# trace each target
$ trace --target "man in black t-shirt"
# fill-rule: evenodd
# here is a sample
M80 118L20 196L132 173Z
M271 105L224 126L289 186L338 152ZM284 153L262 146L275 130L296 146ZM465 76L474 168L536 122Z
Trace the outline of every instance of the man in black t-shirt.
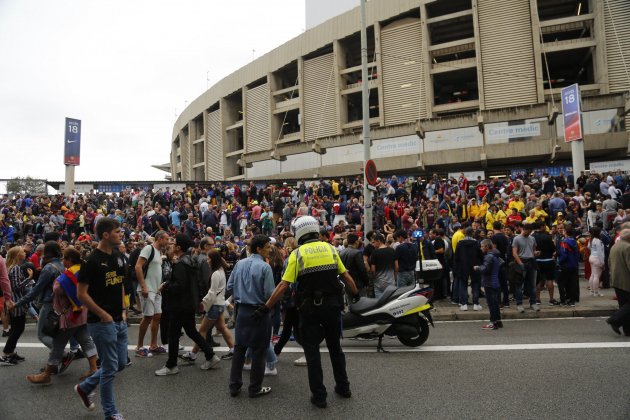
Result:
M539 222L538 229L532 235L536 241L536 248L539 253L536 257L536 263L538 268L538 272L536 290L536 297L538 302L540 302L540 294L543 287L546 286L549 296L549 306L558 306L560 303L554 299L554 282L556 271L556 263L554 258L555 250L555 245L552 237L547 231L547 227L543 222Z
M365 244L363 248L363 255L364 263L367 269L368 277L368 282L366 286L366 293L368 297L374 297L374 277L369 269L370 265L369 261L371 255L374 250L374 247L372 243L372 239L376 231L367 232Z
M126 316L124 305L124 289L123 285L126 267L123 259L117 249L121 242L121 231L117 219L101 218L96 226L96 232L100 240L98 246L81 266L78 287L78 298L88 309L88 329L97 348L102 367L74 388L85 408L92 411L95 406L92 398L97 385L101 386L101 404L106 418L114 418L121 416L116 407L113 392L113 381L117 372L125 368L127 360L127 350L128 342Z

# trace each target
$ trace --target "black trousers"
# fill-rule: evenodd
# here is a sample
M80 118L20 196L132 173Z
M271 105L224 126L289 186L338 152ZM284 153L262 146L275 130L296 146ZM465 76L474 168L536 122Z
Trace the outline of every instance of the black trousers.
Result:
M280 354L283 348L289 340L292 334L293 334L297 342L300 343L299 332L298 325L299 327L299 314L298 309L294 307L286 308L284 321L282 331L280 338L277 343L274 347L274 351L276 355Z
M562 268L559 274L558 281L558 285L560 296L561 301L564 301L568 303L574 303L579 301L579 288L578 269L570 269Z
M169 369L177 366L177 361L179 346L179 341L181 329L183 328L187 336L193 340L200 348L204 352L206 360L210 360L214 355L213 349L208 345L206 341L199 333L196 328L195 313L192 309L189 311L171 311L168 328L168 358L166 365Z
M5 344L4 353L9 354L14 352L18 341L25 329L26 315L16 316L10 315L10 326L11 324L10 334Z
M623 327L624 333L626 336L630 336L630 291L623 290L615 287L616 296L618 300L619 310L614 313L609 319L612 324Z
M323 382L323 375L319 345L324 337L332 365L336 388L342 391L349 390L350 385L347 376L345 356L341 347L341 308L334 306L323 306L315 306L310 310L300 311L300 328L302 344L307 362L309 385L311 392L315 398L321 401L326 399L327 392Z
M169 341L169 324L171 316L170 311L163 307L161 316L160 321L160 334L161 340L163 345L168 345Z

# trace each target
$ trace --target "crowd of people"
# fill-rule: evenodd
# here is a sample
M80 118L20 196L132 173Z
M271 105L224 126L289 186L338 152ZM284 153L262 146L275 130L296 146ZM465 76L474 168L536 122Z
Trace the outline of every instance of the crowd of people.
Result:
M365 233L363 185L360 178L268 184L231 184L191 185L182 190L168 189L153 191L130 189L117 193L38 195L5 195L0 202L0 276L3 337L7 337L0 365L12 366L25 360L15 350L28 316L38 319L37 337L51 350L43 371L26 377L31 383L46 384L78 358L87 358L88 369L75 389L86 407L93 410L92 394L100 383L102 408L109 418L122 418L115 406L112 385L115 374L131 362L127 354L126 310L141 317L135 357L169 356L164 367L154 373L159 376L176 375L178 359L192 364L203 351L202 369L214 368L223 360L233 360L229 391L236 397L242 383L240 370L251 368L250 397L266 395L271 388L262 386L263 375L277 375L276 359L289 339L298 339L306 354L295 363L308 366L313 404L324 408L326 395L321 383L321 367L313 355L312 341L317 334L301 331L295 287L295 250L311 241L326 242L325 258L339 256L339 267L325 266L346 281L349 300L361 296L380 297L387 287L403 287L415 283L422 260L439 260L443 275L431 284L434 290L432 301L448 300L462 311L483 309L480 298L485 297L491 318L484 330L502 329L501 311L515 305L517 311L540 310L542 304L574 306L580 303L580 261L591 296L613 298L604 291L613 285L621 310L607 321L615 332L630 335L630 276L625 276L630 261L626 245L630 239L630 181L625 173L516 177L468 180L463 172L458 178L412 177L379 179L373 199L373 230ZM351 396L341 349L333 346L337 359L333 362L338 394ZM222 335L230 351L220 357L213 352L213 327ZM319 314L311 319L327 328L327 339L335 334L329 314ZM192 351L182 354L179 342L181 329L196 343ZM236 309L254 319L269 319L269 331L235 315ZM310 231L300 242L295 225L301 219ZM58 319L55 332L49 331L56 314ZM196 315L205 314L197 330Z

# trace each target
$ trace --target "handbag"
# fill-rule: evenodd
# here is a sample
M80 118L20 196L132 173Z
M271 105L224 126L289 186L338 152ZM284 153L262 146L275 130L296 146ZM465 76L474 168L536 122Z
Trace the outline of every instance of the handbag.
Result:
M42 331L45 335L53 337L56 336L59 331L60 318L60 314L53 310L52 310L47 313L46 318L42 321L44 322L43 326Z

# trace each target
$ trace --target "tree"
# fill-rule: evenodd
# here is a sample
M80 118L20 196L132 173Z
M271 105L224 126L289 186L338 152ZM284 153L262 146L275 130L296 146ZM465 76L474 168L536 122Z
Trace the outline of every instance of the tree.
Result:
M6 187L8 194L14 194L19 193L23 194L27 193L32 194L47 194L47 185L45 181L39 179L35 179L29 176L24 177L18 177L10 179L7 183Z

